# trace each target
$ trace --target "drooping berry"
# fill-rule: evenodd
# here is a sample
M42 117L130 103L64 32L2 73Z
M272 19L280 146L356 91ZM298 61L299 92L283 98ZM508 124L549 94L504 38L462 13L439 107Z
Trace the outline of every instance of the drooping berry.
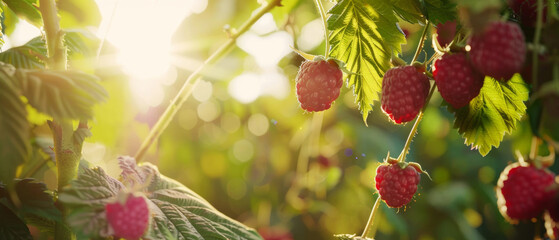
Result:
M501 174L498 182L497 191L497 201L501 214L512 223L516 223L519 220L527 220L538 217L549 205L556 192L549 187L553 184L555 175L547 170L537 168L527 164L514 163L506 167Z
M410 165L405 164L401 165L396 162L391 163L386 163L381 165L377 168L375 180L375 185L381 199L385 201L388 206L395 208L403 207L409 203L416 192L420 179L420 174L416 168Z
M444 47L452 42L456 34L456 31L457 25L456 21L448 21L444 23L440 23L436 25L437 31L436 30L437 35L436 39L441 47Z
M508 4L514 13L519 17L520 23L524 26L533 27L536 25L537 17L537 0L508 0ZM547 10L546 1L543 1L544 7L542 12L543 14L542 19L544 24L546 21Z
M465 53L460 53L450 54L446 53L434 63L433 77L434 77L438 89L442 97L453 107L457 109L466 106L474 98L478 95L483 85L484 80L484 76L478 73L470 64Z
M109 225L114 231L114 236L127 239L138 239L143 236L147 229L149 224L149 210L145 197L135 196L131 194L126 194L125 198L126 198L125 202L120 202L108 203L105 207L106 215Z
M301 66L296 78L296 93L302 108L307 111L321 111L329 109L331 107L331 103L338 98L343 81L342 80L342 72L334 60L316 59L312 61L305 61Z
M424 105L429 92L430 85L429 80L425 74L419 71L413 66L400 66L388 70L383 77L382 90L381 107L384 113L388 115L391 120L398 124L410 121L414 119Z
M469 39L468 43L471 48L469 53L472 64L479 72L487 76L490 76L498 80L507 81L516 73L522 71L526 54L526 46L524 36L520 28L517 24L510 22L495 21L488 24L484 32L480 34L474 35Z

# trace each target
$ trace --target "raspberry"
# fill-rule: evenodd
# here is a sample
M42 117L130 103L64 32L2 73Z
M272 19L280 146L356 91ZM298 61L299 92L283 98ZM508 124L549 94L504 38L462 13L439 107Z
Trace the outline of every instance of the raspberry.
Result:
M488 24L486 30L482 33L478 35L473 35L468 42L471 48L470 52L470 57L473 65L478 71L487 76L490 76L498 80L503 80L507 81L516 73L521 71L524 64L526 53L526 46L523 33L518 25L514 23L508 22L495 21Z
M535 27L537 18L537 0L508 0L508 5L512 10L518 17L522 25L530 27ZM544 24L546 22L547 16L546 18L547 12L546 1L543 1L544 6L543 11L543 17L542 19Z
M395 208L399 208L409 203L417 190L420 179L420 174L416 168L410 165L394 162L392 163L388 163L381 165L377 168L375 180L376 184L375 185L381 199L385 201L388 206Z
M142 197L137 197L127 193L125 203L118 202L106 204L105 208L107 220L114 231L115 236L127 239L139 239L147 230L149 223L149 209L146 200Z
M450 54L446 53L434 63L433 77L434 77L438 89L442 97L453 107L457 109L465 106L474 98L478 95L483 85L484 76L475 71L469 62L465 53L460 53Z
M332 60L327 61L322 59L316 59L312 61L305 61L301 66L296 78L296 92L302 109L309 111L321 111L329 109L331 107L331 103L338 98L342 84L343 84L342 77L343 75L337 64Z
M437 24L436 29L437 27L437 36L436 38L438 42L441 47L444 47L452 42L456 34L456 29L457 25L456 21L448 21L446 22Z
M429 91L429 80L426 75L420 72L414 66L400 66L388 70L383 77L381 107L385 114L387 114L391 120L398 124L410 121L414 119L424 105Z
M499 179L497 189L497 201L501 214L510 222L515 223L519 220L527 220L538 217L549 205L555 193L555 190L549 190L549 188L554 181L554 173L525 164L516 163L508 166L502 172Z

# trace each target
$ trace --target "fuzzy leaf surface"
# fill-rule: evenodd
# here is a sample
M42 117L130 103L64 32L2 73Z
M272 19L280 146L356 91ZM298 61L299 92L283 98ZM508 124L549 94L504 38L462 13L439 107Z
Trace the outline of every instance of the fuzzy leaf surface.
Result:
M454 126L465 140L465 145L471 145L473 149L478 149L481 155L486 156L494 146L498 148L505 134L510 133L516 128L516 123L522 118L526 111L526 107L524 101L528 100L528 88L517 73L512 79L505 83L501 82L489 77L485 78L484 85L481 90L479 95L475 98L466 106L457 110L449 108L455 115Z
M136 181L148 185L144 193L148 200L148 204L152 218L150 228L145 237L151 239L258 239L262 239L256 231L222 214L196 193L179 183L160 174L155 166L148 164L133 167L130 163L132 158L127 157L119 159L125 168L122 175L124 182ZM111 235L111 231L104 217L105 204L115 201L118 193L124 188L124 184L109 176L100 168L84 169L70 186L61 193L60 198L69 208L69 221L74 229L81 231L81 235L87 237L106 237Z
M348 76L347 81L348 86L352 87L365 122L372 107L373 101L379 99L384 72L390 67L389 61L393 53L401 52L401 44L405 43L405 38L396 25L398 21L390 1L386 0L377 1L363 0L342 0L337 2L335 6L329 10L328 27L330 31L329 39L331 44L330 55L335 58L346 63L348 71L356 73Z
M27 70L21 69L16 72L13 84L17 84L22 93L27 99L29 104L41 112L56 118L79 119L91 119L93 115L92 106L103 101L107 98L107 93L99 83L98 77L80 72L72 71L38 70Z
M2 162L0 169L0 182L9 183L13 181L18 166L26 162L29 156L30 146L28 139L30 128L27 119L27 114L25 104L21 99L19 94L19 90L13 81L16 70L13 66L0 63L0 152L0 158Z
M0 61L10 64L17 68L34 69L41 69L45 68L45 64L42 59L46 59L47 52L45 42L41 37L35 37L23 45L16 47L14 47L0 53Z

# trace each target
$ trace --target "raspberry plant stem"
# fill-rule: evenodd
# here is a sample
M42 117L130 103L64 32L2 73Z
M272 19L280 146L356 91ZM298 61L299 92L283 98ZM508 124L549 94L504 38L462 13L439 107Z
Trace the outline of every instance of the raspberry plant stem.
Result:
M83 142L78 142L74 141L74 132L71 119L54 119L48 122L53 135L54 148L58 178L58 191L60 192L64 186L68 185L72 179L76 178L80 159L81 159L81 150ZM47 65L48 68L58 70L67 70L67 61L66 48L63 41L63 32L60 28L56 4L55 0L40 0L40 5L39 9L42 15L46 40L48 58ZM75 239L75 236L64 222L57 222L55 226L55 239L59 239L63 240L70 239ZM59 204L58 207L64 217L65 213L64 207Z
M541 36L541 32L543 21L543 0L537 0L537 16L536 27L533 40L534 42L534 49L532 53L532 77L533 85L536 89L538 86L538 72L539 48L539 43Z
M315 4L319 13L320 14L323 25L325 41L325 58L327 59L329 55L329 42L328 35L327 20L325 11L322 3L321 0L315 0Z
M229 32L229 39L197 68L186 80L180 90L162 115L151 130L137 152L135 156L137 163L141 162L149 149L155 141L167 127L178 111L190 95L198 82L201 76L208 66L214 63L226 55L231 50L234 48L237 38L245 32L259 19L265 14L277 6L281 6L281 0L271 0L256 13L249 18L237 31L233 30Z
M381 202L380 199L381 201L380 195L376 200L372 210L371 211L368 221L364 230L361 236L361 238L366 238L369 234L374 224L374 220L379 207ZM373 238L374 238L374 236L370 237Z
M423 107L419 113L413 126L408 136L407 140L403 149L398 158L399 163L400 162L404 162L410 146L411 142L413 138L417 132L418 126L423 116L425 110L428 105L429 102L436 87L436 84L433 83L431 87L430 91Z
M428 20L426 20L425 26L424 28L420 39L415 53L411 62L413 64L417 59L423 47L424 43L427 33L428 29L430 24Z

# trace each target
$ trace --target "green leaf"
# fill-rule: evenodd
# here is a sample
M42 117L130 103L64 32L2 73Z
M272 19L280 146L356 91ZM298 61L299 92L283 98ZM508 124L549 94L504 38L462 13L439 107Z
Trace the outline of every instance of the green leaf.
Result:
M456 5L453 1L449 0L425 0L424 3L425 14L428 20L433 24L445 23L445 22L454 20L457 18Z
M0 239L7 240L20 240L29 239L29 240L33 239L29 230L26 224L14 213L7 207L4 204L0 203Z
M328 29L331 30L329 37L331 45L330 56L345 62L348 70L357 74L349 75L347 79L348 86L353 86L354 93L365 122L372 107L373 101L378 100L384 73L390 66L389 61L393 53L401 52L401 44L405 43L405 38L396 25L398 21L393 11L392 5L386 0L378 1L356 0L341 0L328 12L332 15L328 18Z
M391 0L393 7L394 12L402 19L411 23L424 22L423 15L421 11L421 6L418 0Z
M22 93L27 99L29 104L41 112L56 118L64 118L75 119L92 118L92 106L105 100L107 95L96 76L74 71L36 70L27 70L21 69L16 72L15 81Z
M47 193L47 188L45 184L38 182L34 182L34 179L22 179L17 181L15 187L16 192L21 204L18 209L18 212L24 215L35 215L44 219L55 221L61 221L62 217L61 212L54 206L53 196Z
M43 24L41 15L37 7L33 6L36 1L26 0L2 0L17 16L26 20L30 23L38 27L42 27L42 23Z
M101 21L101 15L98 7L95 0L57 0L57 5L61 19L60 23L61 27L65 29L67 28L84 27L91 26L98 27Z
M17 167L26 162L29 156L30 147L28 139L30 132L30 128L27 119L25 104L20 97L18 88L13 82L15 70L12 66L0 63L0 152L0 158L2 161L2 165L0 168L0 181L7 183L12 182L15 176Z
M522 117L525 113L526 107L524 103L528 98L528 88L517 73L512 79L505 83L501 82L486 76L484 84L478 96L472 100L468 106L455 110L450 107L448 109L455 113L455 119L454 126L465 139L465 144L470 145L474 148L478 149L481 155L486 156L493 146L498 148L503 138L505 133L510 133L516 128L516 124Z
M171 238L182 239L262 239L256 231L222 214L201 197L181 184L160 174L155 166L148 164L139 167L131 165L135 160L129 157L120 158L121 166L125 167L122 175L124 183L134 179L146 185L147 189L144 193L147 198L152 218L150 229L145 236L150 239L167 239ZM104 208L105 204L115 201L118 193L124 189L124 184L109 176L100 168L84 169L75 181L60 194L60 200L65 204L69 213L68 221L74 229L84 236L94 238L99 236L106 237L111 236L111 231L105 220Z
M0 61L13 65L17 68L34 69L41 69L45 68L45 64L43 59L46 59L47 52L44 40L40 37L35 37L22 46L14 47L0 53Z

